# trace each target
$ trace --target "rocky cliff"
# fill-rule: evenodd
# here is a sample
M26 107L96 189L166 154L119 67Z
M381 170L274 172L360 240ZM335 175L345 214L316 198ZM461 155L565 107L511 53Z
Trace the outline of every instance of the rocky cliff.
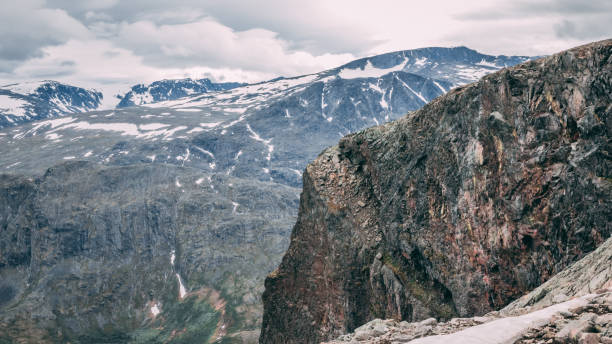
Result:
M292 233L291 244L278 269L267 277L261 343L317 343L350 331L376 317L412 321L433 317L443 319L484 313L501 307L539 285L571 263L591 251L610 236L612 185L610 175L609 141L612 85L612 39L583 46L492 74L471 85L459 87L401 120L344 137L337 146L327 149L305 171L298 219Z
M49 169L44 175L36 178L0 174L0 343L201 343L205 342L242 343L242 340L226 336L229 330L240 337L241 331L253 329L261 315L259 296L263 288L262 270L272 271L274 258L282 254L297 204L296 189L275 184L202 173L196 169L163 164L153 165L104 166L82 161L65 163Z
M454 318L447 322L438 322L432 318L416 323L410 323L403 321L375 319L356 329L353 333L341 336L327 344L353 343L370 344L415 343L516 343L566 343L612 343L612 237L606 242L577 262L571 265L528 294L515 301L500 311L494 311L482 316L467 318Z

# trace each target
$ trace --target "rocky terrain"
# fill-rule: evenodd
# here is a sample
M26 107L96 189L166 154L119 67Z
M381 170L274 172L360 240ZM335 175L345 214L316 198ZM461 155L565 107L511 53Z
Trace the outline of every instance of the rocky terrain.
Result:
M597 247L610 236L612 186L610 180L609 138L612 85L612 39L587 45L485 76L479 82L454 89L400 120L346 136L337 145L326 150L306 168L298 218L291 236L291 243L278 269L267 277L261 343L316 343L343 335L376 318L413 322L433 317L441 321L482 314L500 308L538 286Z
M499 311L493 311L483 316L470 318L454 318L447 322L438 322L433 318L416 323L401 322L391 319L386 320L376 319L356 329L353 333L342 336L328 344L353 343L373 344L392 343L447 343L451 342L490 343L612 343L612 239L609 239L596 250L564 270L533 291Z
M324 72L200 94L195 93L182 98L110 110L71 114L0 129L0 272L0 340L28 342L82 342L186 343L207 341L229 343L256 342L263 311L260 297L265 276L276 267L289 244L289 232L296 219L303 168L324 148L335 143L342 135L402 116L449 90L454 85L527 58L486 56L465 48L432 48L374 56ZM174 96L187 86L168 81L139 89L139 96L155 93L158 98Z

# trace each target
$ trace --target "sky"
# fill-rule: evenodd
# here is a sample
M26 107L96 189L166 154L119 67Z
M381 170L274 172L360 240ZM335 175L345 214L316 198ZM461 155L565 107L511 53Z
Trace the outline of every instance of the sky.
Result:
M208 77L215 81L257 82L280 76L294 76L317 72L338 66L358 58L394 51L434 46L465 46L491 55L547 55L588 42L612 37L612 0L477 1L473 0L450 1L368 0L256 0L78 0L4 0L0 14L0 85L16 82L52 79L84 87L116 88L163 79Z

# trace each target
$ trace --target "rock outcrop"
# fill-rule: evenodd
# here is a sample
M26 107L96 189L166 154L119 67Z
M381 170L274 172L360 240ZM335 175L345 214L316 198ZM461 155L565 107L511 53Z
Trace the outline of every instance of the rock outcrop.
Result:
M477 83L455 89L408 116L390 124L376 127L344 137L337 146L327 149L305 171L299 214L289 247L279 268L268 276L264 296L264 316L260 343L315 343L334 338L376 318L417 321L431 317L441 320L486 313L504 306L596 248L610 236L612 185L610 174L609 141L612 85L612 39L575 48L546 58L530 62L486 76Z
M440 323L432 318L416 323L400 322L392 319L382 320L376 318L352 332L326 344L355 343L367 344L390 343L453 343L457 342L476 343L565 343L612 343L612 237L593 252L571 265L539 287L509 305L500 311L493 311L484 316L469 318L454 318L450 321Z

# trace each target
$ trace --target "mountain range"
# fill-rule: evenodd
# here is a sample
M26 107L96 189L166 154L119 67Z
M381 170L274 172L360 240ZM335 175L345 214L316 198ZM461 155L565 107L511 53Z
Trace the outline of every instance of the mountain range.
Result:
M408 50L361 59L327 71L296 77L283 77L256 84L213 84L200 80L168 80L133 88L121 98L126 102L112 110L99 110L100 96L85 112L65 106L67 110L16 117L14 109L29 109L30 103L20 103L3 112L8 126L0 131L0 210L0 339L45 342L193 342L204 338L225 343L256 342L264 308L260 301L265 276L277 266L290 241L290 232L297 215L304 167L324 149L348 134L400 118L453 89L502 68L524 62L528 57L488 56L463 47ZM2 91L8 99L30 99L43 103L42 86Z

